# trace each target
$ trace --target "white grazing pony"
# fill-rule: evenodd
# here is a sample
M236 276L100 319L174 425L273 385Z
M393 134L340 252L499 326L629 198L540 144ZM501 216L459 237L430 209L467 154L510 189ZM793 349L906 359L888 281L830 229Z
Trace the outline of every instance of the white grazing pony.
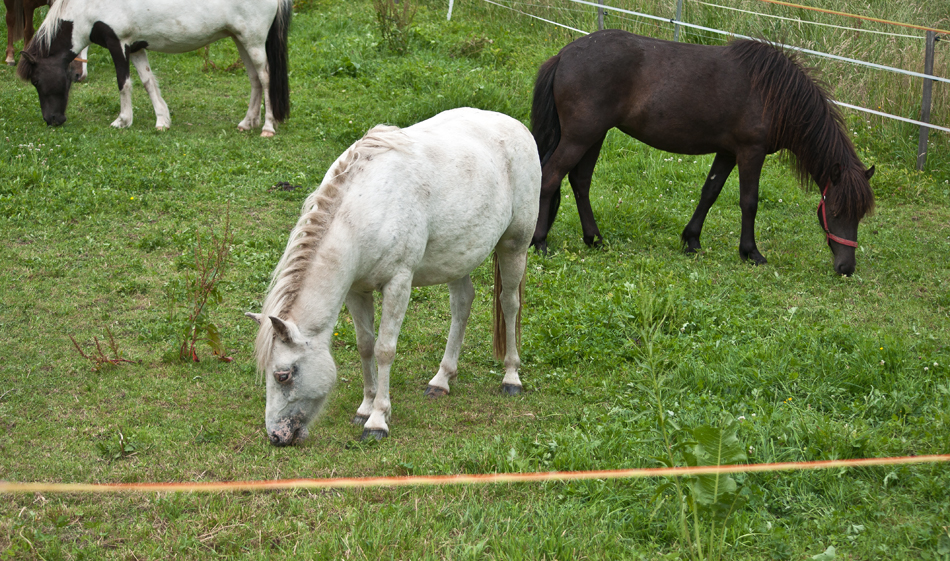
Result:
M277 266L261 314L247 314L261 324L255 343L258 370L266 377L266 427L271 443L282 447L307 437L307 428L326 401L336 379L336 366L330 350L333 330L344 301L353 318L362 365L364 396L353 421L364 425L363 438L388 436L390 370L412 287L447 283L450 291L451 323L444 357L425 394L433 396L448 394L450 381L456 377L459 352L474 296L470 273L494 251L496 256L495 303L503 312L496 315L496 354L504 357L503 391L513 395L520 392L517 324L520 310L519 286L525 275L526 253L537 219L541 171L536 145L530 132L518 121L502 114L469 108L450 110L405 129L378 125L346 150L331 166L319 188L307 198L284 253ZM378 338L374 337L374 290L383 294ZM498 332L499 315L504 315L503 342Z

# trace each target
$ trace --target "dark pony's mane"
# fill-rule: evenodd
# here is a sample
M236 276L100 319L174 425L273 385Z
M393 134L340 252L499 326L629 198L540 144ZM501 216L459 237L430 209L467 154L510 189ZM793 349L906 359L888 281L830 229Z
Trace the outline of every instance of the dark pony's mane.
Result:
M768 134L769 152L784 150L803 188L809 185L809 178L813 179L821 191L840 173L840 179L829 189L826 203L832 213L858 219L873 209L874 199L862 164L848 135L844 119L829 97L826 86L800 65L793 54L784 52L767 42L752 40L736 40L728 46L730 53L747 68L753 89L761 93L765 115L770 123Z

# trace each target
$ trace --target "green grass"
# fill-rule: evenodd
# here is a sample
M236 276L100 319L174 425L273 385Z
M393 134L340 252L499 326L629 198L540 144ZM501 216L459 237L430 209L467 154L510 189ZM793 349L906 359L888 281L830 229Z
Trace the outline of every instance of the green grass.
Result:
M292 115L272 140L237 132L250 88L242 71L204 71L202 54L149 55L172 113L172 130L156 134L151 106L140 83L133 92L136 120L129 130L112 130L119 102L108 53L93 46L89 82L75 86L65 126L46 128L32 87L0 68L0 233L0 480L84 482L191 481L655 467L664 455L641 328L663 320L653 303L671 306L653 345L666 419L688 429L740 417L738 437L751 463L950 453L950 170L946 135L933 134L927 171L913 172L916 129L846 114L863 161L876 164L877 211L861 225L856 275L837 277L815 216L816 192L801 190L779 158L769 159L763 176L756 237L768 264L757 268L738 260L738 188L733 177L707 219L700 255L684 256L678 242L712 158L658 153L615 131L609 135L594 177L593 204L607 246L597 251L585 247L569 190L551 235L549 258L530 257L522 352L526 395L506 400L497 391L503 369L489 355L491 273L485 265L474 274L477 297L452 395L434 402L421 395L441 357L448 326L448 295L444 286L414 290L393 369L391 438L377 444L358 444L359 428L348 423L363 394L353 326L342 313L333 347L340 379L330 403L303 446L270 447L263 432L264 388L257 384L251 352L256 327L242 313L257 310L303 200L346 146L378 122L407 125L458 105L494 109L527 121L535 68L570 39L568 34L478 2L459 2L449 23L443 1L421 3L406 56L382 50L370 1L300 1L291 32ZM266 558L365 559L677 559L689 556L679 528L677 498L654 479L457 487L142 495L22 494L0 496L0 559ZM726 532L726 559L808 559L833 545L842 559L946 559L950 548L950 472L945 464L739 476L745 500ZM215 362L206 348L199 364L179 364L170 308L199 236L219 230L228 207L235 238L222 302L209 316L220 328L232 363ZM109 329L130 364L93 371L68 340L71 335L88 351ZM220 69L238 59L233 45L214 44L210 57ZM293 192L270 190L279 180L302 186Z

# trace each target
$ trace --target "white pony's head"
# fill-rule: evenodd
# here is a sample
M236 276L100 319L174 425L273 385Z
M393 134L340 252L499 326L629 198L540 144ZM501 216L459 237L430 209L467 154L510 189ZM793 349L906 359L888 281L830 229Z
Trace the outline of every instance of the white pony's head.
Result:
M308 437L308 425L317 417L336 381L336 367L330 351L329 333L309 338L303 335L295 323L275 317L251 313L245 314L260 324L258 343L264 338L266 350L258 346L258 367L265 377L266 393L265 425L270 442L277 446L291 445Z

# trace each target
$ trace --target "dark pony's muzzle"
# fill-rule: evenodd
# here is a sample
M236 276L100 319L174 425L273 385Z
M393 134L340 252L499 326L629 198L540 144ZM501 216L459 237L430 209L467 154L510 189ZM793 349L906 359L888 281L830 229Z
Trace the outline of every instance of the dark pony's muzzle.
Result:
M824 189L822 193L822 198L817 209L817 213L819 222L826 233L826 240L834 256L834 268L837 273L842 275L849 276L854 273L855 265L855 257L854 252L858 242L843 238L831 233L828 225L825 199L827 191L830 186L830 181Z
M48 117L43 117L48 126L60 126L66 122L67 118L64 114L55 114Z

